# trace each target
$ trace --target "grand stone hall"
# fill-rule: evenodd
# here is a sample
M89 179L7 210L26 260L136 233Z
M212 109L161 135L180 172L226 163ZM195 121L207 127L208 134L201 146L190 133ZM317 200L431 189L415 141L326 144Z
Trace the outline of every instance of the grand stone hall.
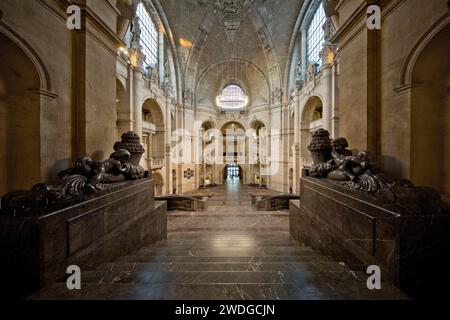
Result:
M450 292L449 235L450 189L450 1L443 0L0 0L0 250L1 298L8 300L405 300L440 297Z

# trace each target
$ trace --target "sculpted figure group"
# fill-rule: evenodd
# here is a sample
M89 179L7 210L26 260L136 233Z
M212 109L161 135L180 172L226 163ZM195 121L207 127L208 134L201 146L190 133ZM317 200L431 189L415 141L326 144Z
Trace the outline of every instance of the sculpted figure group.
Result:
M15 216L20 215L41 215L71 204L77 201L83 196L90 195L102 191L111 190L120 183L129 180L137 180L145 177L146 173L143 167L139 165L140 159L144 151L139 136L132 132L128 132L122 135L122 141L118 142L113 146L115 151L108 159L100 161L91 158L87 156L82 157L77 160L74 167L63 171L58 174L59 183L50 185L41 183L36 185L30 190L13 191L2 197L1 207L3 211Z
M368 150L361 151L354 155L352 151L348 149L348 141L344 138L338 138L330 141L328 137L329 133L324 130L319 130L313 136L313 140L308 149L313 153L314 163L309 170L310 176L318 178L325 178L336 181L345 182L345 185L352 189L361 190L368 192L375 192L389 189L397 185L381 173L375 162L373 162L372 154Z

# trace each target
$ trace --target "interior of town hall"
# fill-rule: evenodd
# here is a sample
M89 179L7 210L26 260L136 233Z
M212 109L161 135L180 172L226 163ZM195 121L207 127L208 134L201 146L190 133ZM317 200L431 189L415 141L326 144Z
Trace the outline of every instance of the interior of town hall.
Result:
M404 300L439 297L450 289L449 258L450 168L450 0L0 0L0 249L1 297L14 300Z

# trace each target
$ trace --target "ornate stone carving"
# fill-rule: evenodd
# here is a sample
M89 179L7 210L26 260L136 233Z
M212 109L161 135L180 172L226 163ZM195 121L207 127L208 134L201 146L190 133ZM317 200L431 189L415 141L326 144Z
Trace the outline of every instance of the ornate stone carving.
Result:
M145 170L137 164L143 152L143 148L139 143L139 135L128 133L123 136L123 141L115 144L114 148L115 152L111 154L110 158L102 161L95 161L87 156L82 157L77 160L74 167L60 172L58 176L60 182L54 185L40 184L35 185L32 190L24 191L16 191L6 194L2 199L2 212L14 216L40 216L79 202L85 196L99 192L111 190L120 183L129 180L136 180L145 177Z
M171 72L169 62L167 58L164 63L164 81L163 90L166 95L173 96L173 88L171 76Z
M140 48L131 48L130 50L129 48L131 64L135 67L138 68L144 72L144 66L145 56L142 52Z
M161 85L160 84L159 73L159 68L157 64L153 65L155 66L151 66L147 67L148 73L149 79L150 77L151 82L157 86Z
M272 103L274 104L283 102L282 101L283 92L280 88L276 88L272 93Z
M244 5L242 1L238 0L234 0L232 1L224 1L221 8L220 7L220 12L226 31L230 43L233 43L235 40L237 31L242 23L242 10Z
M297 59L297 60L295 76L295 85L302 86L303 82L302 77L303 72L302 67L302 62L300 58Z
M132 21L132 29L131 34L132 32L131 39L131 48L136 49L141 49L140 37L141 35L141 29L139 21L139 18L136 14Z
M230 1L226 0L228 1L224 1L220 10L221 13L224 17L228 15L235 15L240 16L242 12L243 6L243 5L242 1L238 0L234 0Z
M189 89L185 90L183 96L184 102L184 104L188 106L192 106L194 102L194 96L193 92Z
M332 64L335 60L335 56L337 48L337 46L330 43L331 44L326 44L319 54L323 65L328 65Z
M316 73L317 75L318 69L318 65L314 63L315 64L310 64L308 65L307 74L307 81L310 82L314 80Z

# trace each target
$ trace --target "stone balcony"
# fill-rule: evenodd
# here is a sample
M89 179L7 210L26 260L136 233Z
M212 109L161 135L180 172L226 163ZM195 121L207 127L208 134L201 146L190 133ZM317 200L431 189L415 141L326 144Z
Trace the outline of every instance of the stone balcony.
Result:
M164 158L160 158L156 159L152 159L151 164L151 169L153 170L157 170L163 168L166 164L166 162Z
M143 121L142 124L143 131L149 132L151 133L155 133L156 131L156 125L152 123L145 121Z

